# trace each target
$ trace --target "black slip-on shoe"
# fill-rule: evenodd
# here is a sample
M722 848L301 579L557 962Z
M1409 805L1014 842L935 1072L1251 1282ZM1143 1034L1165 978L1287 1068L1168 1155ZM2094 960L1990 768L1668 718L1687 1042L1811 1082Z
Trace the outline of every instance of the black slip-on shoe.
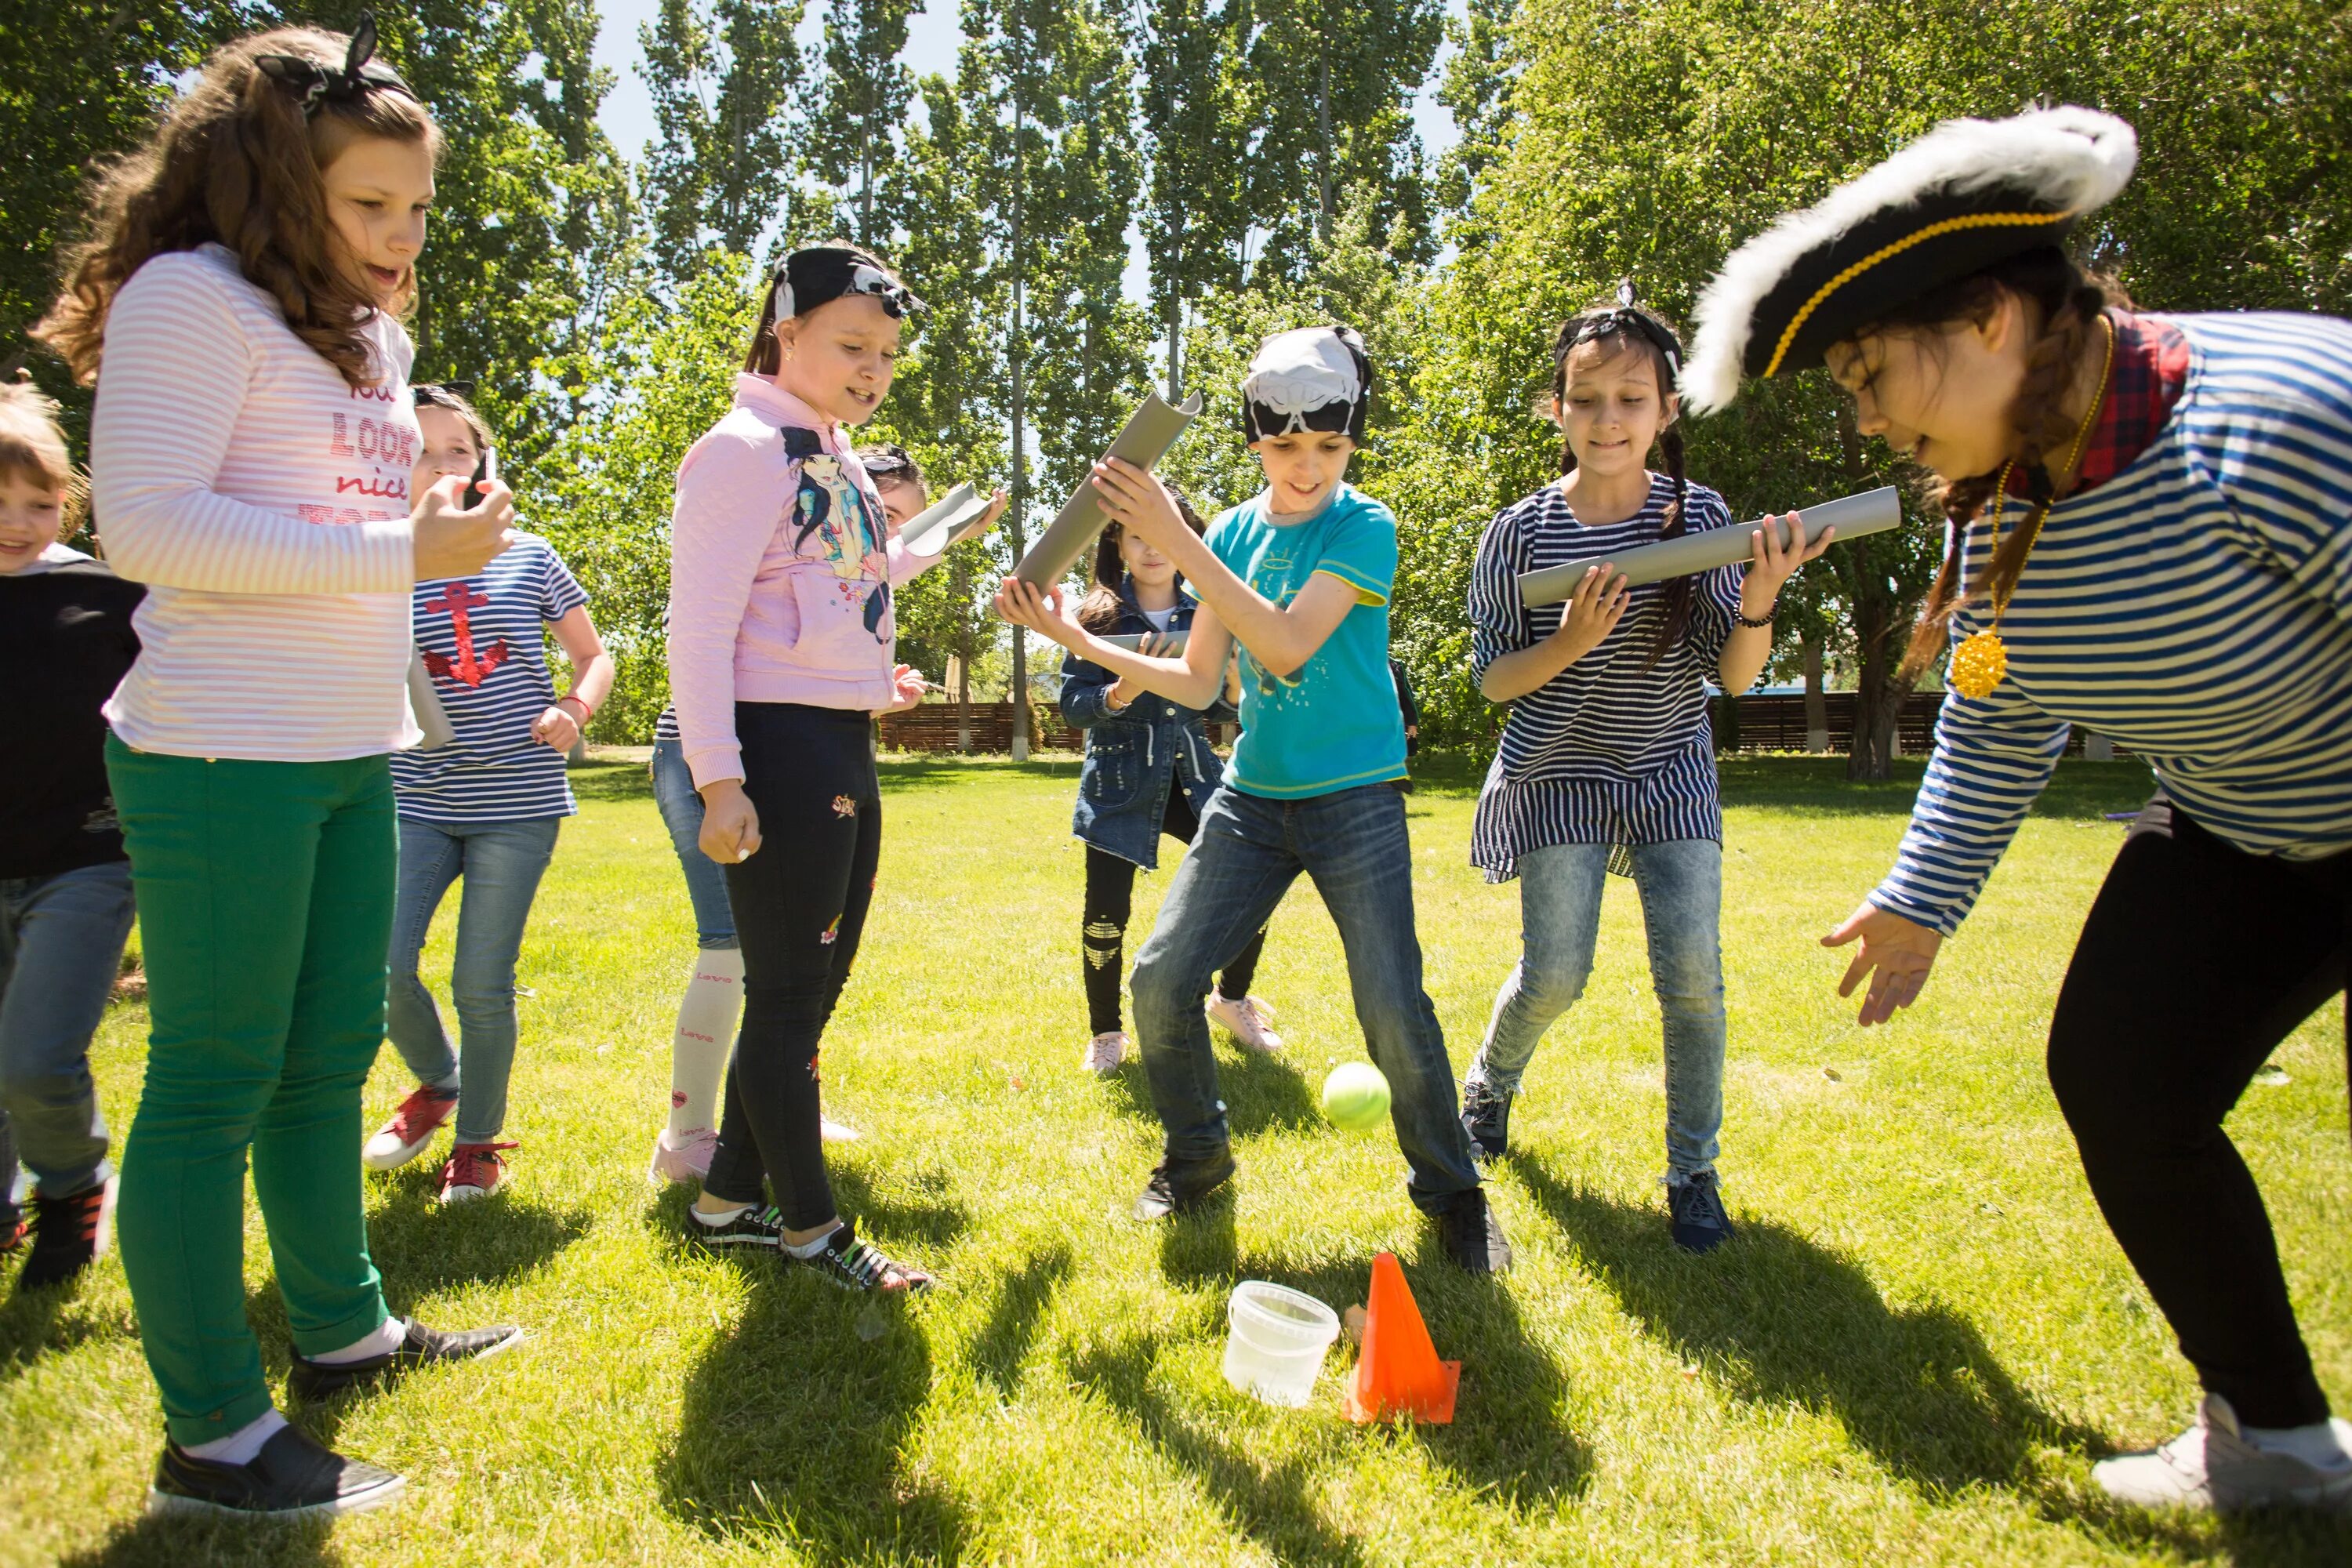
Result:
M401 1344L388 1352L352 1363L325 1363L295 1354L288 1383L289 1395L305 1402L316 1401L381 1378L426 1365L492 1356L512 1347L524 1337L521 1328L508 1324L456 1333L433 1330L411 1319Z
M406 1486L403 1476L332 1452L290 1425L273 1435L252 1461L239 1466L196 1459L168 1440L147 1500L149 1514L189 1513L282 1519L338 1516L379 1508L395 1500Z
M1710 1171L1687 1175L1668 1183L1668 1200L1673 1240L1679 1248L1695 1253L1704 1253L1731 1239L1736 1233L1722 1205L1716 1174Z
M1461 1100L1461 1122L1471 1143L1474 1157L1482 1162L1500 1159L1507 1153L1507 1123L1512 1095L1495 1091L1475 1080L1464 1084Z
M1155 1169L1132 1209L1138 1221L1151 1222L1191 1211L1235 1173L1235 1164L1228 1147L1212 1156L1197 1161L1163 1160Z
M1472 1275L1493 1275L1507 1271L1512 1265L1514 1254L1482 1188L1473 1188L1454 1195L1445 1209L1434 1215L1438 1223L1441 1244L1448 1259Z

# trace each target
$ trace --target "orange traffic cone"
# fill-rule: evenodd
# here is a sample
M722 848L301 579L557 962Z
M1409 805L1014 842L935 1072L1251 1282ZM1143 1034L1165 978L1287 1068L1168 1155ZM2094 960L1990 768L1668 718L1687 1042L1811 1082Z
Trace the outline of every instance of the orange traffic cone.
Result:
M1426 1424L1451 1423L1460 1373L1460 1362L1439 1362L1430 1335L1395 1256L1384 1251L1376 1257L1372 1271L1368 1313L1359 1363L1343 1396L1343 1411L1351 1421L1362 1424L1405 1413Z

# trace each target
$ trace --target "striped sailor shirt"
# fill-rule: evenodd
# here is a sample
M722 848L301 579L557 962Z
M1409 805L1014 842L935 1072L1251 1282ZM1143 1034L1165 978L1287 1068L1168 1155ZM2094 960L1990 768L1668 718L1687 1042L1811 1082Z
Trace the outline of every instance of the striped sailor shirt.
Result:
M2009 662L2005 679L1982 700L1947 692L1935 746L1895 868L1870 901L1948 935L1959 926L2064 747L2071 724L2081 723L2147 757L2177 809L2247 852L2312 860L2352 847L2352 322L2305 314L2214 314L2121 319L2128 329L2179 331L2190 349L2186 385L2157 437L2107 482L2072 494L2052 510L1999 626ZM1981 518L1965 539L1961 581L1974 581L1993 535ZM1969 605L1952 620L1956 642L1987 626L1986 606ZM2011 496L2003 510L2004 532L2028 515L2024 499Z
M1742 571L1729 566L1696 577L1686 633L1653 668L1643 668L1664 617L1665 584L1634 588L1625 616L1596 648L1540 688L1514 701L1474 816L1471 859L1496 883L1514 878L1520 856L1557 844L1643 845L1722 836L1706 688L1737 616ZM1481 680L1495 659L1553 634L1566 605L1527 609L1517 587L1518 574L1656 542L1675 491L1671 480L1654 474L1643 508L1626 521L1592 528L1580 524L1558 484L1549 485L1497 513L1481 540L1469 591L1474 675ZM1685 504L1689 532L1728 527L1732 520L1719 493L1691 483Z

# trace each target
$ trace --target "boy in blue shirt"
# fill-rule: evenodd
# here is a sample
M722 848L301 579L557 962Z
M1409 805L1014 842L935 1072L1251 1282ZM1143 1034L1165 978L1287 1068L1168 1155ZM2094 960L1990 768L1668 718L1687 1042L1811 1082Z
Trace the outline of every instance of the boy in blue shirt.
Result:
M1202 1001L1215 971L1257 932L1301 871L1312 878L1342 936L1357 1013L1372 1058L1391 1085L1391 1112L1415 1204L1438 1221L1446 1255L1473 1274L1498 1273L1511 1262L1508 1246L1486 1203L1457 1111L1442 1030L1424 990L1412 913L1410 847L1399 783L1406 776L1403 726L1388 660L1388 601L1398 561L1395 518L1343 481L1363 429L1371 376L1360 336L1334 325L1278 333L1262 344L1244 387L1244 422L1268 487L1194 538L1156 479L1117 459L1096 466L1094 485L1109 517L1171 559L1202 603L1181 658L1145 658L1091 636L1072 616L1060 594L1009 579L995 600L1000 615L1165 698L1198 709L1215 700L1234 644L1239 643L1244 731L1136 965L1130 984L1142 1061L1166 1134L1165 1153L1135 1207L1147 1221L1195 1207L1234 1172Z

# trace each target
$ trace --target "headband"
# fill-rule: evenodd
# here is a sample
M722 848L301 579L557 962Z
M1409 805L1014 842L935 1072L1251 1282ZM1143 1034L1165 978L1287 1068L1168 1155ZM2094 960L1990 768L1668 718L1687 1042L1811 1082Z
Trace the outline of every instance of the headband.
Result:
M1370 367L1361 337L1349 327L1330 325L1280 332L1265 340L1252 362L1243 389L1243 424L1248 439L1307 431L1343 433L1361 442L1371 383Z
M373 11L362 12L351 36L345 60L340 70L304 55L263 54L253 57L256 68L272 79L297 91L305 119L313 119L323 103L353 101L372 90L394 91L416 100L416 94L394 68L373 58L378 37Z
M843 246L815 246L793 250L780 262L773 274L772 320L780 321L807 312L839 298L851 295L874 296L893 319L903 319L913 310L929 308L865 253Z
M1556 364L1581 343L1615 335L1638 335L1660 351L1667 368L1667 384L1659 390L1668 395L1679 391L1682 373L1683 347L1676 335L1651 312L1635 304L1633 286L1630 279L1620 284L1616 306L1580 314L1564 324L1554 347Z

